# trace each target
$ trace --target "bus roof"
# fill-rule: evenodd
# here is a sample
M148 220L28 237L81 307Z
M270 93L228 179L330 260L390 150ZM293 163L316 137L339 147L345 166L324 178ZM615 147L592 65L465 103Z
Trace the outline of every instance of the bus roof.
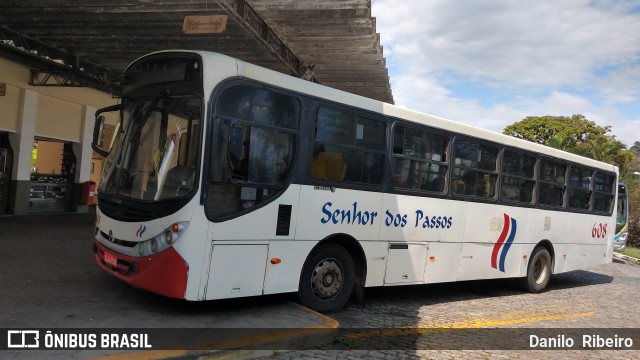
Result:
M284 74L214 52L183 50L163 51L164 52L189 52L199 54L203 59L205 72L211 66L215 72L221 71L223 67L218 65L221 60L230 65L235 61L235 66L226 66L229 71L228 77L239 76L330 101L351 106L390 117L401 119L456 133L465 135L512 147L530 151L551 157L562 159L586 165L592 167L617 172L616 166L553 148L478 127L427 114L371 99ZM204 89L208 91L213 89Z

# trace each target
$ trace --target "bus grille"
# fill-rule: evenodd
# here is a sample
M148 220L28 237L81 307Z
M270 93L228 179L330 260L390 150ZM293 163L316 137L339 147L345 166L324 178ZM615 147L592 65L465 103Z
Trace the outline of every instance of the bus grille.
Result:
M108 234L102 231L100 231L101 235L106 239L111 242L115 244L130 248L136 246L137 243L138 245L138 242L134 242L115 238L111 239L110 239Z
M150 203L140 204L136 202L112 198L107 196L99 196L98 207L106 216L116 220L130 222L139 222L152 220L169 215L179 210L185 203L185 201L166 201L155 203Z
M118 258L117 261L117 266L113 266L109 264L107 264L104 260L104 251L98 249L98 256L102 264L114 271L116 271L121 274L127 276L128 276L132 273L131 263L125 260Z

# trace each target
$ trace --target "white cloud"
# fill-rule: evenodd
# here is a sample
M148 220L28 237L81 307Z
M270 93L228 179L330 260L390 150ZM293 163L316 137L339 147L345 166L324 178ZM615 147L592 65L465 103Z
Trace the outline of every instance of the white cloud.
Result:
M631 129L623 122L640 118L638 114L623 114L614 107L621 103L640 103L640 15L636 2L607 0L521 1L504 1L482 0L466 1L436 0L374 0L372 12L377 18L377 27L390 69L394 97L398 105L502 131L503 127L528 115L552 115L593 114L593 121L615 121L614 132L620 138L627 137L631 143L640 137L639 131L617 134L617 128ZM476 99L471 92L457 93L451 84L460 81L474 85L474 91L490 90L504 96L489 101L479 92Z
M617 71L606 76L596 82L601 93L609 103L637 103L640 96L640 65L622 67Z

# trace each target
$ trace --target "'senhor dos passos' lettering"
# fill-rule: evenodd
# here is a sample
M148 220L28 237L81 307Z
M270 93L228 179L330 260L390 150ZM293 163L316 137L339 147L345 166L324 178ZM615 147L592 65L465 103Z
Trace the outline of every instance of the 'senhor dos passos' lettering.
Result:
M376 217L378 216L378 212L374 211L363 211L358 208L358 203L354 201L352 209L345 210L341 209L336 209L334 210L331 208L333 204L329 201L323 205L322 210L323 216L321 220L322 225L330 222L336 224L370 225L373 225Z
M323 224L328 224L367 225L374 225L376 219L379 215L377 211L371 211L359 209L357 201L353 203L351 208L347 209L342 209L334 206L332 202L326 202L322 207L322 211L323 217L319 220ZM433 229L450 229L453 224L453 216L434 215L433 217L421 210L416 210L414 228ZM383 223L387 227L403 228L409 224L409 215L400 213L397 214L389 210L385 210Z

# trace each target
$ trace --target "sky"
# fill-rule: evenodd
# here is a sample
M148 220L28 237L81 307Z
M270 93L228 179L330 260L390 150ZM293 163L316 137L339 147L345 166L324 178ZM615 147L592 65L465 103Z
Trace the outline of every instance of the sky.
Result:
M612 126L611 133L628 146L640 140L640 0L414 0L372 0L372 12L381 41L396 105L501 132L507 126L528 116L569 116L580 113L601 126Z

